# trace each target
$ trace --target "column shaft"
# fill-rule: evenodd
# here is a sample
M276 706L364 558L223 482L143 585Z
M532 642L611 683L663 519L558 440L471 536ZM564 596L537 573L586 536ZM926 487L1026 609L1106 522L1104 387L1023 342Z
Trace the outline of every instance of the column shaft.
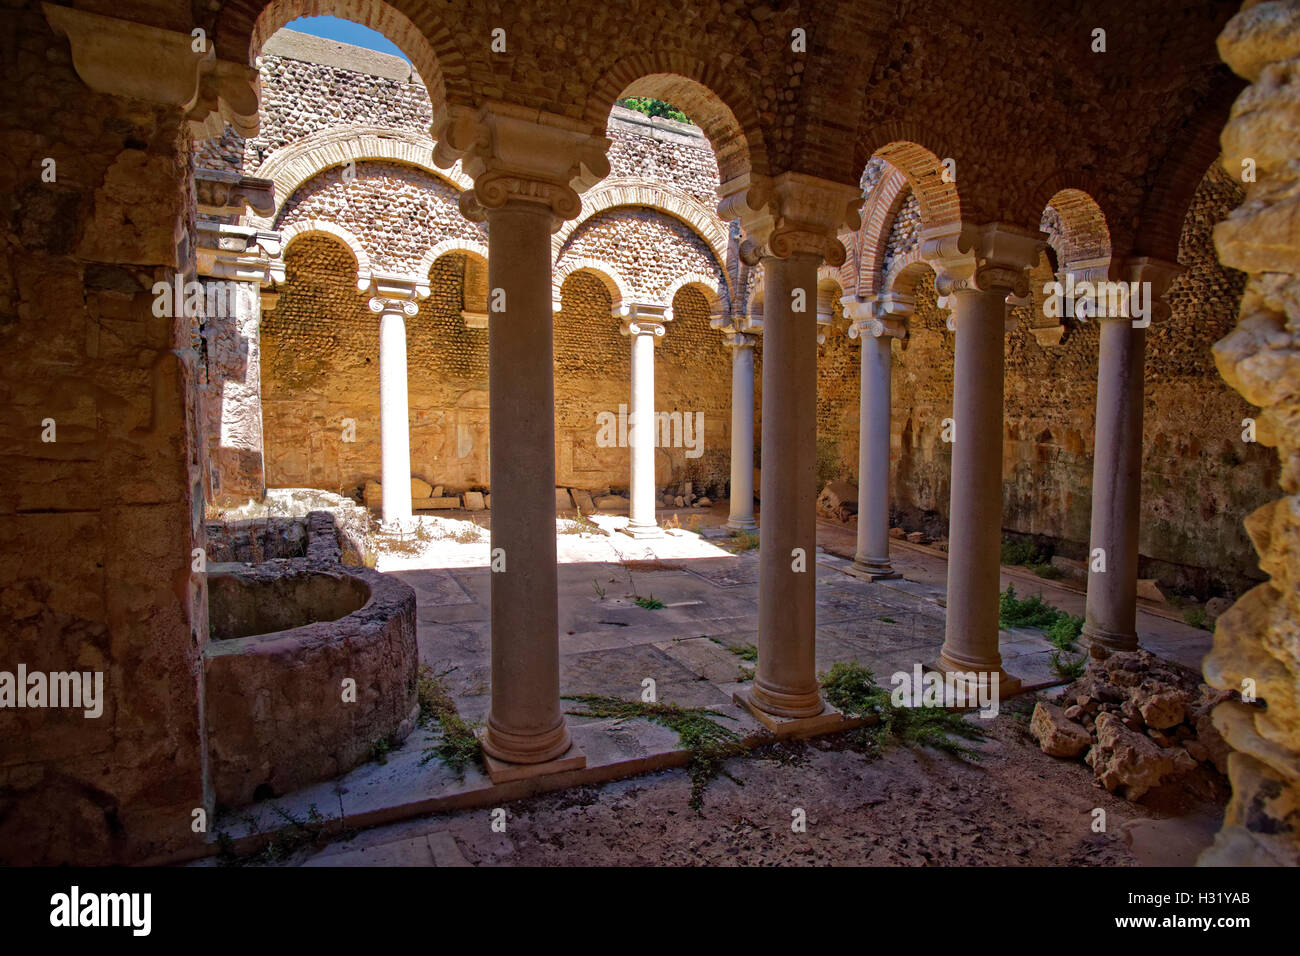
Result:
M631 423L629 440L630 450L630 509L628 531L633 537L659 537L663 534L656 523L655 466L654 350L655 330L644 328L637 329L633 321L631 331Z
M952 295L956 342L954 373L954 442L952 458L947 606L945 639L938 666L945 671L997 673L1004 692L1013 689L1001 668L999 642L1000 551L1002 504L1003 385L1006 288L996 288L990 291L965 290Z
M382 513L385 523L412 518L408 390L405 323L402 311L385 308L380 317L380 367L382 498Z
M729 529L751 531L757 528L753 508L754 394L754 362L753 345L750 341L732 345L731 437L731 469Z
M760 568L758 660L751 700L762 710L783 717L811 717L824 711L815 672L816 419L817 327L815 307L819 256L799 251L786 258L763 257L766 284L761 492L762 508ZM804 312L793 311L792 290L803 290Z
M556 552L553 345L550 242L552 211L541 204L513 200L487 211L489 226L489 285L505 292L505 309L489 316L491 543L493 559L504 557L504 570L494 569L491 577L491 708L482 746L493 757L515 763L541 763L561 755L571 744L560 707Z
M1129 318L1101 320L1090 548L1104 550L1105 572L1091 570L1094 562L1090 556L1084 636L1089 640L1119 651L1138 647L1136 628L1136 585L1138 570L1143 412L1143 379L1146 329L1134 328Z
M889 481L891 414L891 336L866 334L861 337L860 435L857 550L855 562L859 569L874 577L893 576L889 558Z

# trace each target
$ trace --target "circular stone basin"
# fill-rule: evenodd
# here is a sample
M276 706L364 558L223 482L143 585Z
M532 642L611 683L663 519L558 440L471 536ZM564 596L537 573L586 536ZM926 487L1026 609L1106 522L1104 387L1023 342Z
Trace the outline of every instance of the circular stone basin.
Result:
M210 769L218 805L232 808L337 776L370 759L378 742L396 743L410 734L418 714L415 592L406 584L368 569L295 560L276 560L257 565L210 564L208 577L210 638L204 649L205 707Z
M318 573L271 576L217 572L208 576L210 638L219 641L235 639L254 635L264 638L283 631L314 623L334 621L362 608L370 598L370 586L355 576Z

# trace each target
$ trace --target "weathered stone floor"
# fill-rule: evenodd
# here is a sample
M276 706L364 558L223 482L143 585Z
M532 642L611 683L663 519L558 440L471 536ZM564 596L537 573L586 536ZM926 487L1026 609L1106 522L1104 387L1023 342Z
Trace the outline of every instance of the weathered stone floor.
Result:
M621 536L561 534L559 540L561 692L639 698L645 677L655 679L658 700L713 708L732 717L741 734L757 733L758 725L730 699L751 666L729 650L756 642L758 550L731 556L697 535L671 535L658 542L632 541ZM943 640L944 556L896 542L895 563L906 579L868 584L843 572L851 564L852 530L829 522L819 529L817 655L819 672L844 659L870 666L883 685L892 673L935 660ZM402 746L338 779L218 819L216 827L247 848L257 845L255 834L284 826L282 810L301 820L314 807L327 827L338 830L375 827L428 814L498 806L539 792L530 780L495 786L479 770L469 769L461 779L436 761L421 762L430 734L418 729ZM417 590L420 660L446 675L461 714L472 721L486 718L489 701L489 574L488 567L414 568L403 558L404 570L391 571ZM574 738L587 754L587 770L558 775L544 786L571 790L684 764L674 733L641 720L621 722L570 717ZM1002 634L1002 652L1008 669L1032 688L1057 683L1049 663L1051 648L1037 629L1018 629ZM1141 612L1138 631L1149 649L1196 667L1209 646L1209 633ZM417 825L412 835L377 845L351 862L457 862L453 844ZM1023 594L1037 593L1074 614L1082 614L1083 595L1012 570L1003 577ZM622 794L690 789L683 773L674 773L609 785ZM836 779L835 765L848 758L801 745L809 775ZM917 760L942 763L950 758L928 754L892 755L874 766L873 779ZM1075 766L1085 801L1091 809L1106 795L1093 789L1087 768ZM734 790L744 804L750 791L723 780L712 784L710 805ZM473 863L505 859L496 850L466 850ZM635 595L654 596L667 606L648 611L633 604ZM725 520L724 508L702 516L701 527ZM757 761L747 773L767 776L768 761ZM575 797L537 797L561 808ZM481 823L486 810L464 810ZM956 787L959 769L946 773ZM619 554L634 561L630 566L618 563ZM832 792L834 785L808 784Z

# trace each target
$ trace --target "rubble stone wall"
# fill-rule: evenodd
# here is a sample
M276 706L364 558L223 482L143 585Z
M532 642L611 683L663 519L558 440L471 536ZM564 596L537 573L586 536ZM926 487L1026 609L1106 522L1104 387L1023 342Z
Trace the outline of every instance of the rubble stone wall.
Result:
M207 638L205 578L192 570L192 550L203 545L201 477L203 466L196 405L197 328L189 321L154 314L154 282L194 279L192 180L189 129L178 111L90 91L74 70L69 42L52 32L38 3L10 6L0 50L10 83L0 109L0 195L5 195L4 253L0 255L0 449L0 670L102 674L102 712L95 718L69 706L0 709L0 862L87 865L137 861L191 851L203 836L190 830L195 809L212 810L200 732L203 692L200 657Z

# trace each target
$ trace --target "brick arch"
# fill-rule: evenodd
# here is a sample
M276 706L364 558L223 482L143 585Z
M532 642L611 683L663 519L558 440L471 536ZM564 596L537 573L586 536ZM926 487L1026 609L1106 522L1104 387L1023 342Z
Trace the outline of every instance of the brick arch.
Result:
M440 16L435 5L416 0L236 0L226 4L217 20L213 35L214 44L221 55L229 59L244 59L253 66L266 41L276 32L298 17L332 16L358 23L384 35L409 56L429 92L435 124L446 112L448 101L468 104L473 102L465 59L456 45L454 25Z
M730 299L729 291L718 283L717 278L697 273L686 273L673 281L666 291L664 297L665 302L671 307L678 292L686 288L693 288L702 292L708 304L711 317L721 316L726 313Z
M370 260L359 239L347 229L334 223L318 219L306 219L288 226L282 232L281 261L287 255L291 246L296 240L311 235L324 235L344 245L352 255L356 263L358 273L356 283L358 291L364 292L369 289L373 272Z
M588 97L584 116L594 126L603 127L616 101L626 96L648 96L669 102L680 109L704 131L714 151L722 183L752 172L765 175L770 173L766 147L752 92L737 86L734 80L735 70L697 60L674 51L658 51L621 59L594 84Z
M952 157L956 154L947 144L911 123L894 123L859 138L860 169L864 167L871 157L879 157L901 172L918 198L923 222L926 228L960 222L962 217L961 201L957 182L943 183L943 167L941 157Z
M605 287L610 295L612 308L616 309L631 298L629 285L614 266L603 260L586 257L579 257L564 262L555 268L553 276L553 310L559 313L562 299L562 289L566 279L571 275L578 272L587 272L595 276Z
M886 160L884 173L864 203L861 217L862 223L859 235L859 260L855 293L865 297L881 291L881 272L893 224L910 191L907 175Z
M449 169L440 169L432 164L433 139L418 134L369 126L346 126L322 130L279 148L266 157L253 175L274 181L275 211L270 217L250 218L248 224L269 228L278 216L285 202L305 183L320 173L348 162L387 161L415 167L445 181L462 192L472 187L472 181L461 169L459 162Z
M578 217L566 221L552 239L553 261L558 261L565 243L583 223L599 213L620 206L628 206L652 208L680 220L690 227L707 245L720 265L726 262L728 239L726 226L713 210L683 190L676 187L626 178L605 180L582 197L582 210Z
M943 182L944 165L939 156L953 156L953 151L942 142L923 133L912 124L893 124L866 141L862 148L871 147L871 152L862 157L862 168L874 157L878 157L903 174L920 203L920 216L928 228L962 221L962 202L956 182ZM923 143L935 143L937 151Z
M817 295L817 310L819 317L833 312L834 304L846 293L840 278L839 270L832 266L824 265L818 268Z
M933 272L932 266L922 258L918 247L895 262L888 275L882 277L881 285L878 291L883 294L915 295L916 287L927 271Z
M420 276L427 276L438 259L448 254L455 253L462 253L475 257L485 264L488 260L488 250L485 245L471 240L452 238L440 242L436 244L424 254L415 273Z
M1092 194L1081 189L1068 187L1055 192L1044 205L1043 220L1047 218L1047 207L1055 210L1060 220L1063 234L1061 245L1057 251L1059 267L1063 269L1088 260L1111 259L1113 250L1107 218Z
M1152 184L1138 218L1139 224L1132 254L1149 256L1176 263L1179 243L1187 213L1195 193L1209 168L1220 159L1221 151L1220 136L1228 120L1233 101L1242 88L1240 81L1224 82L1215 89L1196 112L1193 124L1183 128L1174 138L1151 180ZM1230 175L1240 171L1229 170Z

